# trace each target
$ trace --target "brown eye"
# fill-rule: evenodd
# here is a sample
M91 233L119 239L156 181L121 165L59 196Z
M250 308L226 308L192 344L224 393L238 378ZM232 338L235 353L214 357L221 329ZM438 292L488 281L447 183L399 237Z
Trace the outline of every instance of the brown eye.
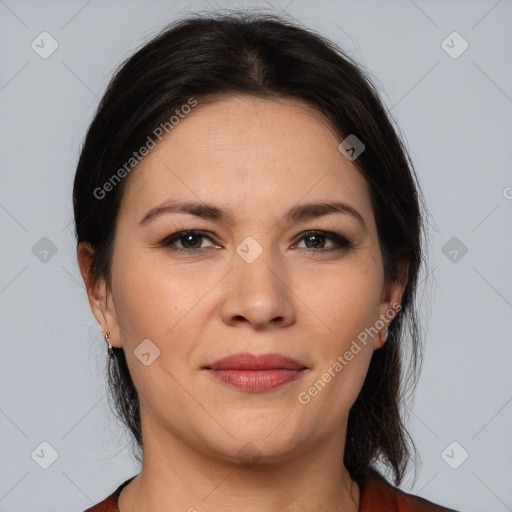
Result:
M329 252L327 251L346 249L352 247L352 243L345 238L335 233L320 231L311 231L303 234L299 239L299 241L304 242L307 249L317 250L321 252ZM332 242L326 248L326 241Z
M308 236L304 238L305 243L308 248L312 248L316 249L320 248L324 248L325 244L326 237L322 235L314 234L312 235L308 235ZM312 244L312 247L308 247L308 244Z
M184 248L190 248L195 249L200 248L202 239L202 235L190 234L186 234L177 239L180 240Z
M181 252L194 252L198 253L203 252L208 247L201 247L205 239L212 241L211 237L202 232L194 231L184 231L182 232L176 233L166 238L162 243L163 246ZM177 242L180 244L176 246Z

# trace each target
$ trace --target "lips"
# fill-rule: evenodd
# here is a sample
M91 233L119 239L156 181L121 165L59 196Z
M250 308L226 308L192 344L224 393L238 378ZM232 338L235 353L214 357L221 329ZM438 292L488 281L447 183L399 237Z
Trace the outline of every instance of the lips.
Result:
M257 355L246 353L242 353L225 357L203 368L216 379L242 390L253 392L267 391L300 378L308 368L303 364L289 357L279 354L269 354Z
M299 370L307 368L304 364L286 356L278 354L270 354L256 355L248 353L242 353L238 354L232 355L223 358L205 367L206 369L219 370L265 370L278 369Z

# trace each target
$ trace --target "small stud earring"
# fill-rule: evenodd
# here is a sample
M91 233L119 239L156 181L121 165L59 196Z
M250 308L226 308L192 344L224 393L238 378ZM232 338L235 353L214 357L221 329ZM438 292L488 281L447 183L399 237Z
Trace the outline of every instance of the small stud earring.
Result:
M108 345L108 352L109 356L112 356L113 354L113 350L112 346L110 342L110 332L107 330L105 333L104 338L105 340Z

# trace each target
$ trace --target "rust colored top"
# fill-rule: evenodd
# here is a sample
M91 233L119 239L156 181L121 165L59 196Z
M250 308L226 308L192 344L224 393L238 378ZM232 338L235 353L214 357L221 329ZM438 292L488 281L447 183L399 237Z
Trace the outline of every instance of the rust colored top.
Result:
M406 493L395 487L390 484L385 480L376 476L369 476L359 484L360 492L360 499L359 512L458 512L453 509L446 508L431 502L423 498ZM132 477L119 486L113 493L104 500L96 505L83 512L119 512L118 504L118 498L122 489L135 477Z

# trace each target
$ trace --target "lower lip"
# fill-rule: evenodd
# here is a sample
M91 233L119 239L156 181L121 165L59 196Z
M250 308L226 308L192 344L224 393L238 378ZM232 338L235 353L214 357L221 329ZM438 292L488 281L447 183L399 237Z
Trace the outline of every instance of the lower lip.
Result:
M304 370L279 369L269 370L210 370L207 371L215 378L223 382L242 390L253 392L266 391L276 388L284 384L295 380L301 377Z

